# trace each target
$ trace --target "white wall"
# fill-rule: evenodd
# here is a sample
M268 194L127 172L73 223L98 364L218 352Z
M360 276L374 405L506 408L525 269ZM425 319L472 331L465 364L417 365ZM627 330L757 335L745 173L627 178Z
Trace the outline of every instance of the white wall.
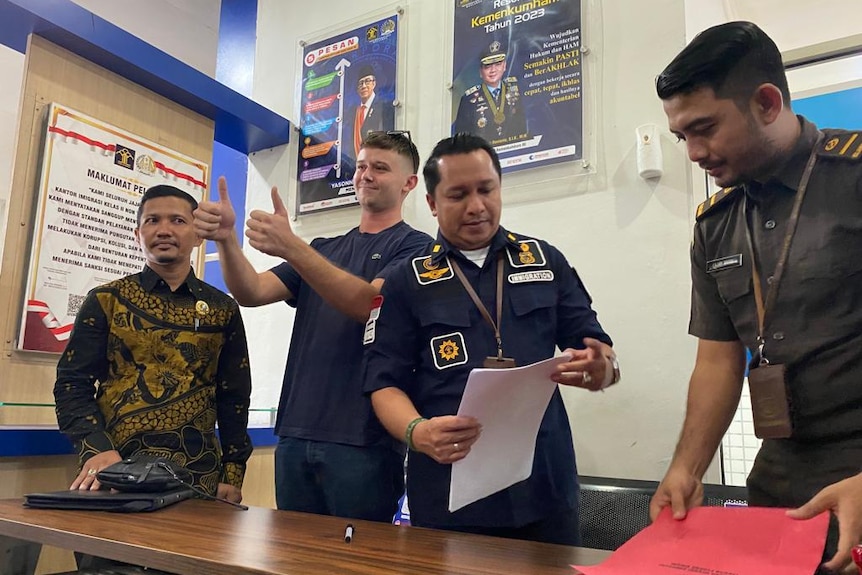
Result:
M729 21L746 20L757 23L775 42L781 51L787 51L862 33L862 4L857 0L831 0L827 2L813 2L809 0L685 0L687 33L689 39L708 27Z
M565 390L582 474L658 479L664 473L682 421L686 386L694 355L694 340L686 335L689 298L688 252L693 208L688 166L682 148L664 136L665 175L659 183L640 181L635 164L635 126L650 122L665 126L666 120L653 90L653 78L685 44L684 0L665 0L637 3L626 0L607 0L590 5L583 37L593 50L590 58L601 67L601 84L586 83L585 89L601 95L596 131L599 148L588 152L598 169L594 175L582 177L574 163L504 176L503 225L518 232L539 235L559 247L576 266L593 297L601 321L616 343L624 374L623 383L605 393L593 394L579 390ZM383 14L395 5L371 0L328 0L325 5L305 4L300 19L291 4L275 0L260 0L254 99L293 119L298 40L320 38L320 32L347 29ZM411 130L423 157L448 132L450 94L444 87L450 76L446 38L451 36L449 2L414 1L401 3L406 9L401 32L406 38L405 60L410 73L404 95L407 128ZM268 184L278 184L294 199L293 166L296 151L290 147L256 154L249 183L249 207L269 207ZM264 314L268 327L250 328L266 367L253 355L251 364L270 376L278 367L273 357L284 348L292 315L277 304L271 314ZM305 237L343 233L359 219L356 209L301 217L295 228ZM425 204L422 184L408 200L404 219L431 234L437 227ZM332 29L334 13L345 25ZM662 27L644 26L645 22L660 22Z
M129 0L72 0L77 4L93 13L211 77L215 77L221 0L148 0L144 2L136 2Z

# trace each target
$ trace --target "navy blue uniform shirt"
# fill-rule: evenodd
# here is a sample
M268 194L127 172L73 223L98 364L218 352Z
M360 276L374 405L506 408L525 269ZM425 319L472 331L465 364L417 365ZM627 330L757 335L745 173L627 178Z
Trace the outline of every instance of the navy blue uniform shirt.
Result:
M384 301L378 319L366 329L366 348L363 366L365 392L369 393L388 387L400 388L410 397L420 414L426 418L456 414L469 372L497 353L494 333L452 271L450 261L455 258L493 318L496 314L496 272L499 253L503 252L504 278L501 330L504 355L522 366L554 356L556 348L583 348L583 338L590 337L612 343L599 324L585 288L564 257L557 249L543 241L517 236L500 228L494 237L482 269L467 259L440 236L422 255L400 265L389 275L383 288ZM408 459L408 490L412 521L417 525L435 527L459 526L520 527L577 505L577 475L571 433L561 394L555 391L539 430L531 478L452 513L447 512L451 465L441 465L422 453L410 452Z
M363 324L347 316L328 304L305 282L291 265L285 262L272 269L295 297L288 304L297 308L276 424L276 435L296 438L361 446L389 443L390 439L374 414L368 397L363 394L360 376ZM361 233L357 227L341 237L313 239L311 246L335 265L367 281L385 277L396 263L415 254L430 239L428 235L400 222L378 233Z

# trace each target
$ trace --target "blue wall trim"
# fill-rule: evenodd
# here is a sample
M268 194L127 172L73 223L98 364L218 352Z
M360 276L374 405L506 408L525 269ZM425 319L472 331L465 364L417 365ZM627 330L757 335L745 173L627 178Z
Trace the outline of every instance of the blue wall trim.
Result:
M37 429L0 429L0 457L39 456L74 454L74 450L69 440L55 428ZM277 441L273 428L253 428L248 430L252 443L256 448L276 445Z
M215 140L245 154L289 142L290 122L286 119L204 74L68 0L0 0L0 42L20 52L25 52L28 33L33 32L111 71L215 121Z

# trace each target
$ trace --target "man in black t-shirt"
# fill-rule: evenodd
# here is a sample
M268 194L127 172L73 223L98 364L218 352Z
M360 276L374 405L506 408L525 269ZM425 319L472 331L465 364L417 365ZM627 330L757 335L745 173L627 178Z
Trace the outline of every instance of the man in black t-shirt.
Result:
M202 202L194 219L200 236L216 241L225 282L241 306L259 306L283 300L297 309L275 431L279 437L275 465L277 506L282 509L390 522L403 492L403 450L388 437L371 410L370 400L363 394L359 377L364 324L389 270L428 241L429 237L401 221L401 204L417 183L418 153L407 133L372 133L365 138L357 160L354 182L361 211L359 226L336 238L318 238L309 245L292 231L288 214L275 187L272 192L274 212L252 211L246 233L251 247L286 260L272 269L258 273L244 256L234 230L235 218L224 178L219 179L219 202Z

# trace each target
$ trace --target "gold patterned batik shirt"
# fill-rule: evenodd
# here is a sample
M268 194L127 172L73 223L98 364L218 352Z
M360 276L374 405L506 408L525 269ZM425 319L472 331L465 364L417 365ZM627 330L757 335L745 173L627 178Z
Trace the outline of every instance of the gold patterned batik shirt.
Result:
M219 482L241 487L252 445L247 430L251 385L245 329L236 302L221 291L197 279L192 272L175 292L148 266L142 272L97 287L88 294L77 316L69 343L58 364L54 391L59 428L76 444L81 464L97 453L115 449L124 457L139 454L165 457L191 470L196 485L214 495Z

